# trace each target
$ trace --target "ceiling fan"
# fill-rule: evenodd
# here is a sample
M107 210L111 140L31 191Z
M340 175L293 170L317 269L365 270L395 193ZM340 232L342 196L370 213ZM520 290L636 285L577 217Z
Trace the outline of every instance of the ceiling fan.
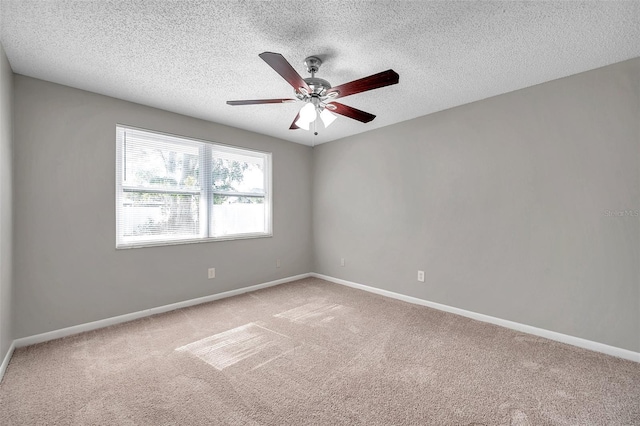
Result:
M310 56L305 59L305 64L312 77L303 79L280 53L265 52L258 55L294 88L295 98L247 100L227 101L227 104L235 106L240 105L286 103L301 101L305 103L291 124L290 129L301 129L309 130L310 126L319 116L326 128L337 118L333 113L345 116L367 124L375 118L373 114L336 102L335 99L399 83L399 75L391 69L338 86L332 87L328 81L315 77L322 63L318 57Z

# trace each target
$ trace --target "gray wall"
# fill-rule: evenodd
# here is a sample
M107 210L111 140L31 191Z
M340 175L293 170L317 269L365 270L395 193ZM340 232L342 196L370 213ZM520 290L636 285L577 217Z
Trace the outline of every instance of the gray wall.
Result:
M14 237L14 334L17 338L312 271L636 351L640 350L640 218L614 215L619 211L640 209L640 59L636 59L351 137L311 148L22 76L14 75ZM274 238L122 250L115 250L115 127L117 123L274 152ZM10 124L10 74L3 58L2 97L2 206L11 205ZM3 259L2 330L7 333L12 270ZM2 256L11 256L10 212L2 207ZM426 270L426 284L416 282L416 270ZM216 267L217 279L206 280L206 268ZM275 269L275 258L282 258L282 268Z
M640 350L640 220L637 216L609 216L606 211L632 210L635 215L640 208L640 58L485 100L322 145L314 149L313 219L315 272L635 351ZM426 283L416 282L417 270L426 270ZM346 258L346 267L340 267L340 257Z
M312 271L311 234L311 188L312 148L245 131L22 76L15 74L14 167L15 191L15 338L22 337L278 279ZM274 207L273 238L266 238L120 250L115 250L115 129L117 123L265 151L273 152L273 201ZM216 267L215 280L207 280L207 267ZM282 266L276 270L276 258L281 258Z
M13 339L12 326L12 254L13 247L12 236L12 154L13 122L12 116L13 90L13 73L2 46L0 43L0 363L2 362Z

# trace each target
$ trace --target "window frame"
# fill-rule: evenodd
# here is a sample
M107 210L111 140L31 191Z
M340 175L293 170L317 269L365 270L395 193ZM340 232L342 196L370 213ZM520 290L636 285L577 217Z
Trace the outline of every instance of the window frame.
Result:
M116 124L116 178L115 211L116 227L116 249L124 249L235 240L273 237L272 159L272 153L184 136L155 131L121 124ZM127 185L124 181L124 145L126 138L126 132L136 133L145 137L156 137L155 143L164 141L168 143L194 147L198 147L200 174L199 189L142 187L133 185ZM165 235L158 236L124 237L121 232L122 218L121 208L123 201L123 195L127 192L139 192L184 195L200 194L199 207L199 218L200 228L198 236L176 237ZM229 191L215 191L211 184L207 185L203 180L210 174L215 151L224 152L234 152L242 155L260 158L264 160L264 194L248 193ZM265 232L254 232L217 236L213 236L213 209L214 193L229 196L259 197L264 199L265 209Z

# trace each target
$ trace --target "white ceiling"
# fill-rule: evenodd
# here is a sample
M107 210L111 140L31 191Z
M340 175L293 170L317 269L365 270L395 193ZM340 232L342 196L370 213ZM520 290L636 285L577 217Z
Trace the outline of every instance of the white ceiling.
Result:
M322 143L529 86L640 56L640 2L581 2L575 1L529 2L267 1L0 1L1 25L0 38L13 69L17 73L309 145ZM312 132L288 129L301 103L228 107L226 100L293 97L293 89L257 55L265 51L281 53L303 77L308 77L302 60L312 54L325 60L317 76L328 80L334 86L391 68L400 74L400 84L342 98L341 102L377 115L376 119L367 125L341 116L331 127L314 137Z

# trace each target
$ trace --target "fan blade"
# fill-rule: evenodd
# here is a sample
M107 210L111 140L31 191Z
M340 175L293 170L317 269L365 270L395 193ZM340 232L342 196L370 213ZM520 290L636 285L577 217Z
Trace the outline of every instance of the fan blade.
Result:
M327 95L334 92L338 92L338 96L332 97L335 99L375 89L399 83L399 75L391 69L389 70L334 87L327 91Z
M304 80L281 54L269 52L262 52L259 56L279 74L297 91L301 88L306 89L310 94L311 90Z
M376 116L372 114L366 112L337 102L332 102L327 105L328 107L331 105L336 108L328 108L332 112L345 116L364 123L367 123L373 120Z
M233 106L242 105L265 104L282 103L295 102L297 99L263 99L259 100L245 100L227 101L226 103L229 105L235 105Z
M292 130L299 129L299 128L296 124L296 123L300 117L300 114L298 113L292 123L289 129Z

